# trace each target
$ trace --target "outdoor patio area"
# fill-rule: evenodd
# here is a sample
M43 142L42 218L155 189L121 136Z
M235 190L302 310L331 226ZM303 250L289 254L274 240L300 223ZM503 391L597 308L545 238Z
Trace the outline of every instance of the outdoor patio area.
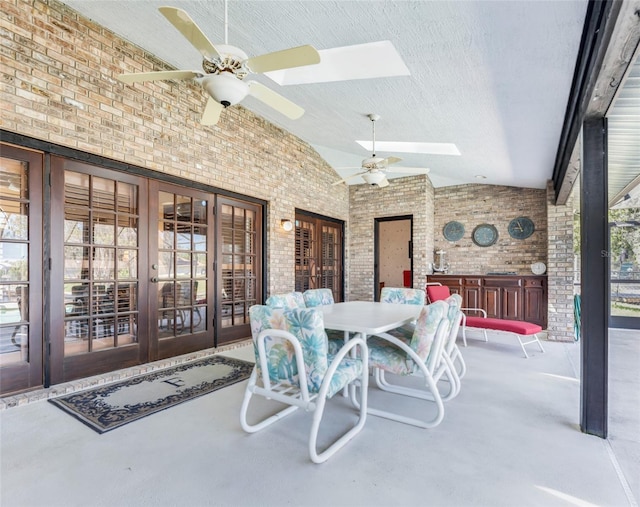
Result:
M243 433L238 418L246 380L100 435L47 401L35 401L0 411L2 448L0 504L4 507L49 506L245 506L288 505L369 506L373 505L496 506L637 506L640 498L640 338L637 331L611 329L609 359L609 436L607 440L580 433L580 344L544 341L545 354L534 349L526 360L514 338L492 334L487 344L470 331L468 348L461 347L468 367L460 395L446 404L444 421L430 431L369 415L363 431L325 464L315 465L309 459L307 444L311 416L300 411L256 434ZM345 398L337 396L329 402L320 436L321 445L340 432L352 409ZM370 406L410 411L418 408L414 401L370 388ZM253 360L252 346L223 351L225 355ZM270 410L264 402L257 410Z

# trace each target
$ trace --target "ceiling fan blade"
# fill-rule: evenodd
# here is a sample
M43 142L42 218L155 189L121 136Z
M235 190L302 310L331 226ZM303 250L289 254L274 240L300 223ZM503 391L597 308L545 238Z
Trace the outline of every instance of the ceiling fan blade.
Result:
M225 108L213 98L209 97L202 115L201 120L201 125L215 125L219 120L221 113Z
M261 73L291 68L316 64L320 63L320 56L317 50L311 44L265 54L247 59L245 63L253 73Z
M427 174L430 172L430 168L408 167L394 167L392 168L387 168L387 172L394 173L420 174Z
M304 113L304 109L267 87L256 81L250 81L246 83L249 85L249 94L291 119L299 119Z
M179 70L172 71L163 71L140 73L127 73L118 75L117 78L121 81L128 84L139 82L165 80L181 80L190 79L202 75L202 73L193 71Z
M376 185L380 188L382 188L387 187L389 184L388 180L385 177L381 182Z
M385 160L387 165L390 165L395 164L402 161L400 158L391 156L392 157L386 157L386 159Z
M210 59L219 57L219 53L206 36L192 19L187 12L181 9L168 6L158 8L159 10L172 25L200 52L202 56Z
M335 182L331 185L337 185L342 183L346 183L348 181L353 179L366 173L366 171L364 172L358 173L347 177L338 181Z

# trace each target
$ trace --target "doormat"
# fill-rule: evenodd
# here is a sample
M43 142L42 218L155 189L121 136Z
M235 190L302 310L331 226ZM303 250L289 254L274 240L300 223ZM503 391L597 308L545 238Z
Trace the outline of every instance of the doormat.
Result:
M49 401L78 419L99 433L106 432L165 409L247 379L251 374L254 363L219 355L214 355L209 357L132 378L127 380L72 394L50 399Z

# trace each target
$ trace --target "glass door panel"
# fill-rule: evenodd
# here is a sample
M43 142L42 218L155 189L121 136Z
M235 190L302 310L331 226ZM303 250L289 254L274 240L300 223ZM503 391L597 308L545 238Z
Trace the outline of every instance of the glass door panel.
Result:
M42 364L43 351L42 330L42 244L41 240L42 214L42 154L9 146L3 145L0 160L0 394L43 385Z
M610 210L610 217L616 220L610 224L610 326L614 327L640 329L640 208L624 208L620 209Z
M156 282L152 287L155 319L154 324L155 329L152 347L153 358L161 358L213 346L213 326L209 317L210 281L213 273L211 249L213 242L210 225L213 221L211 195L157 182L153 188L157 188L156 238L157 254L152 253L151 266L151 279Z
M218 277L219 289L217 309L218 317L217 324L218 344L251 336L249 322L249 308L259 302L258 295L262 293L262 275L260 251L261 239L261 206L220 197L218 198L217 215L219 235L218 266Z
M137 207L136 186L128 183L75 171L67 170L64 174L64 257L63 262L64 282L64 356L67 357L133 345L138 343L137 324L139 312L137 307L138 275L138 233L139 211Z

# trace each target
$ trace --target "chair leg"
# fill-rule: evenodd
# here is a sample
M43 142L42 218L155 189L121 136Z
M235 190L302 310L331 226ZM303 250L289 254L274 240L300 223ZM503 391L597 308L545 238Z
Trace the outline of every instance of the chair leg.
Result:
M521 336L516 334L518 340L526 358L528 358L529 357L525 349L525 345L527 345L533 343L537 343L542 353L546 352L545 351L537 335L538 334L534 334L532 340L525 342L522 341Z
M249 424L247 420L247 414L250 401L255 391L258 389L256 384L257 378L257 368L254 367L246 388L244 397L241 408L240 420L242 429L246 432L253 433L261 430L275 422L283 418L297 410L299 407L294 405L290 406L263 420L255 424Z
M456 371L460 379L463 378L466 373L466 364L459 349L457 345L455 345L452 354L452 363L456 364L456 360L460 366L460 371Z
M311 460L315 463L322 463L326 461L359 433L363 428L365 424L367 415L367 388L360 385L361 395L361 399L359 403L355 402L356 396L356 385L353 383L349 385L350 396L354 405L358 405L359 409L359 415L357 423L350 429L323 451L318 454L317 447L317 439L320 425L326 403L326 396L318 398L311 427L309 441L309 452Z
M363 367L361 377L352 381L348 386L351 403L360 411L357 423L321 453L317 452L317 437L325 406L329 387L338 364L344 356L342 352L337 355L327 371L316 400L316 405L310 432L309 443L309 451L311 460L315 463L323 463L331 457L363 429L368 414L368 383L369 379L368 358L368 352L365 341L361 338L355 338L351 343L360 348L360 355L363 362ZM357 385L360 389L360 403L357 399L356 390ZM356 347L352 346L352 350Z
M369 414L401 422L423 428L432 428L440 424L444 417L444 406L443 401L436 384L432 376L426 368L422 366L421 370L423 374L427 390L409 388L388 383L385 377L385 371L375 367L374 376L377 386L383 390L388 392L412 397L436 403L436 414L432 419L426 420L411 418L373 408L369 408Z

